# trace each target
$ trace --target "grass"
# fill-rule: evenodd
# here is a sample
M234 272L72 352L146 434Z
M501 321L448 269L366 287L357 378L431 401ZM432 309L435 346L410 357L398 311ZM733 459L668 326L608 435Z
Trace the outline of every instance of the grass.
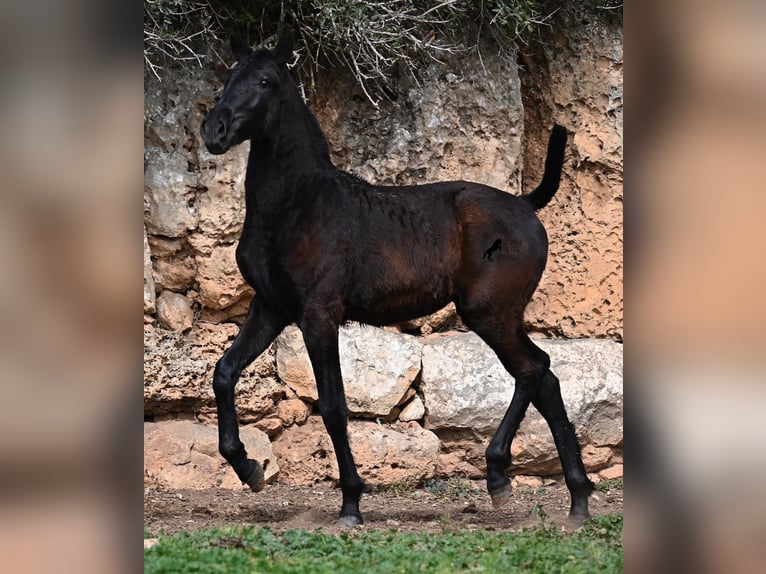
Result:
M436 535L425 533L405 533L392 530L351 532L336 536L320 531L290 530L279 534L266 529L242 528L204 529L168 537L162 535L158 544L145 551L145 572L155 574L210 573L351 574L428 573L445 574L477 572L558 573L584 574L622 572L622 514L610 514L590 520L574 533L563 533L553 525L542 524L535 529L523 529L516 533L480 531L472 532L460 531Z
M614 479L611 479L600 482L595 485L595 490L598 492L606 492L613 489L618 490L623 490L624 487L623 478L618 478Z

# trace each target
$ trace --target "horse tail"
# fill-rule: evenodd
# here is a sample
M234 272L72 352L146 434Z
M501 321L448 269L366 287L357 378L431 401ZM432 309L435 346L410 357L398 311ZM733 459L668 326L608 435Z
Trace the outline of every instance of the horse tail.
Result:
M567 132L565 128L559 125L554 125L549 140L542 181L537 188L530 193L520 196L524 199L537 211L547 205L558 189L563 166L565 146L567 139Z

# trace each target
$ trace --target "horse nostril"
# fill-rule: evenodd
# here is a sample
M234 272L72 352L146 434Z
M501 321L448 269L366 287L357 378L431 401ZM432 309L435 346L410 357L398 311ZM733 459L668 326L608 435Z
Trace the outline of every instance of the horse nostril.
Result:
M215 129L213 133L215 134L215 139L219 140L223 139L226 135L227 130L226 127L226 123L222 120L218 120L215 125Z
M215 134L218 139L221 139L226 135L227 131L227 127L223 120L219 120L215 128Z

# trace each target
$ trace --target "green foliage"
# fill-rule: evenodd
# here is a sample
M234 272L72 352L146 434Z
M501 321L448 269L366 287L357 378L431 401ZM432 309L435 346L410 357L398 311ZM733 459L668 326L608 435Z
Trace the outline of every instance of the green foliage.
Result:
M623 478L617 478L601 481L595 485L595 490L598 492L605 492L613 489L620 490L624 489Z
M582 4L583 8L589 11L608 23L622 25L623 21L623 0L586 0Z
M513 1L503 0L486 0L482 8L491 26L500 31L500 36L510 39L523 38L534 30L536 26L540 25L543 21L540 13L541 9L540 2L533 0L517 0Z
M264 0L256 2L247 0L145 0L144 52L146 68L159 77L164 65L169 62L201 64L206 53L217 48L233 29L249 37L253 45L273 44L283 29L290 26L296 35L298 52L296 63L311 84L317 70L326 62L348 67L373 103L390 89L394 71L413 74L425 59L438 59L445 54L476 49L480 36L490 36L501 46L529 40L540 26L549 24L549 18L562 4L548 0ZM572 4L597 14L622 15L622 4L611 0L588 0L581 4L570 0Z
M466 573L470 572L565 573L580 574L622 572L622 514L613 514L592 519L574 533L567 534L552 526L524 530L514 533L454 531L438 535L389 531L348 532L337 536L320 531L290 530L278 535L267 529L235 528L203 530L161 538L159 544L145 551L145 572L155 574L239 572L313 574L380 573Z

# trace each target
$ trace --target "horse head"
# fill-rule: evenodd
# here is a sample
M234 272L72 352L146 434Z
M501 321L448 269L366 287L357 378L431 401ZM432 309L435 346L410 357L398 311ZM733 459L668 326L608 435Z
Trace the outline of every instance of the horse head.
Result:
M224 153L234 146L246 140L268 137L278 122L280 111L280 86L288 73L286 63L290 60L293 50L293 38L291 32L284 34L274 49L253 51L237 36L232 36L231 45L236 62L230 69L225 80L223 92L213 108L206 115L201 126L201 134L209 152L216 155Z

